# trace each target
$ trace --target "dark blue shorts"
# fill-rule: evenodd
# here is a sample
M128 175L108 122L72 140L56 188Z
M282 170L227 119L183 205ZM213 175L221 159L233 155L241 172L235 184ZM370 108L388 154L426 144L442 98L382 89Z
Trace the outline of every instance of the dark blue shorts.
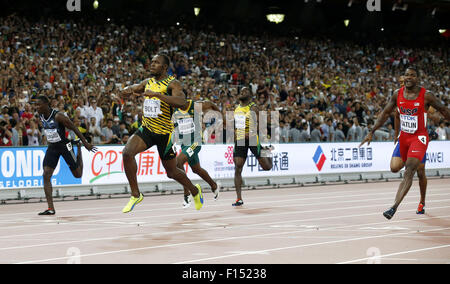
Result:
M397 143L394 150L392 157L397 157L401 158L400 151L400 144L398 141ZM427 163L426 162L426 155L424 155L423 160L420 162L423 164Z

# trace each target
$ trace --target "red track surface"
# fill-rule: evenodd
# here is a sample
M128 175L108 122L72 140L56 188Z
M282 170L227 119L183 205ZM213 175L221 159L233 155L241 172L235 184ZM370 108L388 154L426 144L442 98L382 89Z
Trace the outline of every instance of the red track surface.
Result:
M209 190L205 189L205 206L198 212L194 208L182 209L182 195L168 195L148 196L130 214L122 214L121 210L128 200L124 198L56 202L57 216L41 217L36 213L45 209L45 203L9 204L0 206L0 263L236 263L262 264L267 263L450 263L450 192L449 179L429 179L426 209L426 215L415 215L419 199L417 180L394 217L389 221L382 216L382 212L392 205L399 182L362 183L243 191L245 206L236 209L230 205L235 199L234 191L222 192L219 200L215 202Z

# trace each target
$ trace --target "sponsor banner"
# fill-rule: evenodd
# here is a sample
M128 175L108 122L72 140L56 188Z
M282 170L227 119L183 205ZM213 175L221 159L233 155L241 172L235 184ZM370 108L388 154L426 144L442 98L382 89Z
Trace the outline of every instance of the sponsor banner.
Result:
M12 147L0 147L0 189L9 188L20 188L43 187L43 161L47 147L22 147L18 148ZM70 185L81 184L81 179L74 178L69 168L61 156L52 178L51 181L53 185Z
M374 142L369 145L365 145L359 148L359 143L314 143L292 144L274 144L273 159L273 168L268 171L263 171L254 155L249 151L242 173L242 177L274 177L279 176L332 174L362 172L389 171L394 146L393 142ZM65 161L60 161L51 182L56 185L71 185L80 184L87 185L124 184L128 183L124 170L122 153L124 146L98 146L98 153L88 152L83 146L83 176L80 180L73 177ZM1 172L0 181L0 188L27 187L42 187L42 163L45 153L45 147L27 148L13 148L5 147L0 149ZM234 178L235 167L233 157L234 145L203 145L199 154L201 166L208 171L211 177L215 179ZM136 155L137 176L138 183L149 183L171 181L167 176L162 162L158 154L156 146ZM425 168L430 169L450 168L450 141L431 141L428 148ZM186 164L184 168L189 178L193 180L201 179ZM178 153L181 151L178 146Z
M395 145L391 142L374 142L369 145L365 145L359 148L359 143L315 143L293 144L280 144L274 145L273 158L273 168L269 171L263 171L254 155L249 151L242 173L243 177L270 177L309 174L332 174L360 172L389 171L391 158ZM122 154L123 146L104 146L96 153L83 152L84 162L83 184L104 184L127 183L126 176L123 169ZM203 145L199 154L201 166L208 171L211 177L215 179L228 178L233 178L235 169L233 157L234 145ZM160 182L169 181L157 151L155 147L136 155L138 182ZM434 141L429 144L427 155L427 169L450 168L450 141ZM186 163L185 170L189 178L193 180L200 180L199 176L194 175Z
M121 184L127 184L128 182L124 169L122 153L124 146L99 146L97 153L88 152L84 147L82 151L84 164L82 182L85 185ZM167 177L162 161L160 159L156 146L149 149L136 155L137 173L137 179L138 183L173 181ZM188 177L192 179L200 179L190 171L192 170L186 166L184 171L187 171ZM179 149L178 153L182 151Z

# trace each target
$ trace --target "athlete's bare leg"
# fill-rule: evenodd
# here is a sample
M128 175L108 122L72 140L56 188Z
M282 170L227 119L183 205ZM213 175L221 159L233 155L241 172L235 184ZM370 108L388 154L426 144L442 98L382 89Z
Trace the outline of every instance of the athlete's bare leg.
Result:
M392 157L391 160L390 164L391 172L396 173L400 171L404 166L405 164L402 159L401 157Z
M217 188L217 183L212 179L207 171L200 166L200 163L194 164L196 165L191 166L191 168L195 174L199 175L202 179L210 185L212 191L215 192Z
M83 169L83 163L82 156L81 143L78 143L77 146L77 168L71 172L75 178L80 178L82 177Z
M194 186L187 176L184 170L179 169L177 166L177 160L178 159L175 158L168 160L162 160L162 163L167 173L167 177L168 177L175 180L182 185L187 188L194 198L198 193L199 193L197 187Z
M127 142L122 154L123 156L123 161L125 173L127 177L131 190L131 195L139 199L140 193L137 181L137 164L135 158L137 154L144 151L148 148L146 144L142 139L142 138L137 135L132 135L130 139Z
M421 163L417 170L418 180L419 178L420 195L421 195L420 199L420 203L424 205L425 205L425 201L427 185L427 179L425 171L425 164ZM395 173L400 171L404 166L404 164L403 160L399 157L392 157L390 165L391 171Z
M185 163L188 161L188 157L185 154L181 153L177 156L177 166L180 170L185 171L184 168ZM190 193L188 189L184 186L183 185L184 191L184 196L188 196Z
M425 164L422 163L418 168L417 173L419 179L420 195L420 203L424 205L425 207L425 202L427 186L427 179L425 171Z
M267 171L272 169L273 165L273 158L271 157L261 157L257 159L259 160L258 161L264 171Z
M53 191L51 182L51 178L53 174L54 170L53 168L45 166L44 168L43 177L44 190L46 198L48 204L48 208L54 210L54 207L52 193Z
M416 158L411 157L407 159L405 166L406 167L403 180L400 185L396 196L395 201L393 208L396 210L408 192L411 187L413 180L413 178L420 164L420 160Z
M242 200L241 190L242 182L242 173L243 167L245 163L245 159L241 157L234 157L235 171L234 181L237 197L238 200Z

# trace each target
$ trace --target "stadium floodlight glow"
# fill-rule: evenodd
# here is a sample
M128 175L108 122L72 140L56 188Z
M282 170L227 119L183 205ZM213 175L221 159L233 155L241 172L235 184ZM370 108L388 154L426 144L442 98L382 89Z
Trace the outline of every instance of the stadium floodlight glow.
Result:
M93 8L96 9L98 8L99 4L100 3L96 0L93 2Z
M285 15L283 14L267 14L266 17L269 22L273 22L277 24L278 24L284 21Z
M195 16L198 16L200 12L200 8L198 7L194 7L194 12Z
M347 18L345 21L344 19L344 24L347 28L350 22L349 18L348 20Z
M442 34L446 32L448 30L444 29L439 29L439 33Z

